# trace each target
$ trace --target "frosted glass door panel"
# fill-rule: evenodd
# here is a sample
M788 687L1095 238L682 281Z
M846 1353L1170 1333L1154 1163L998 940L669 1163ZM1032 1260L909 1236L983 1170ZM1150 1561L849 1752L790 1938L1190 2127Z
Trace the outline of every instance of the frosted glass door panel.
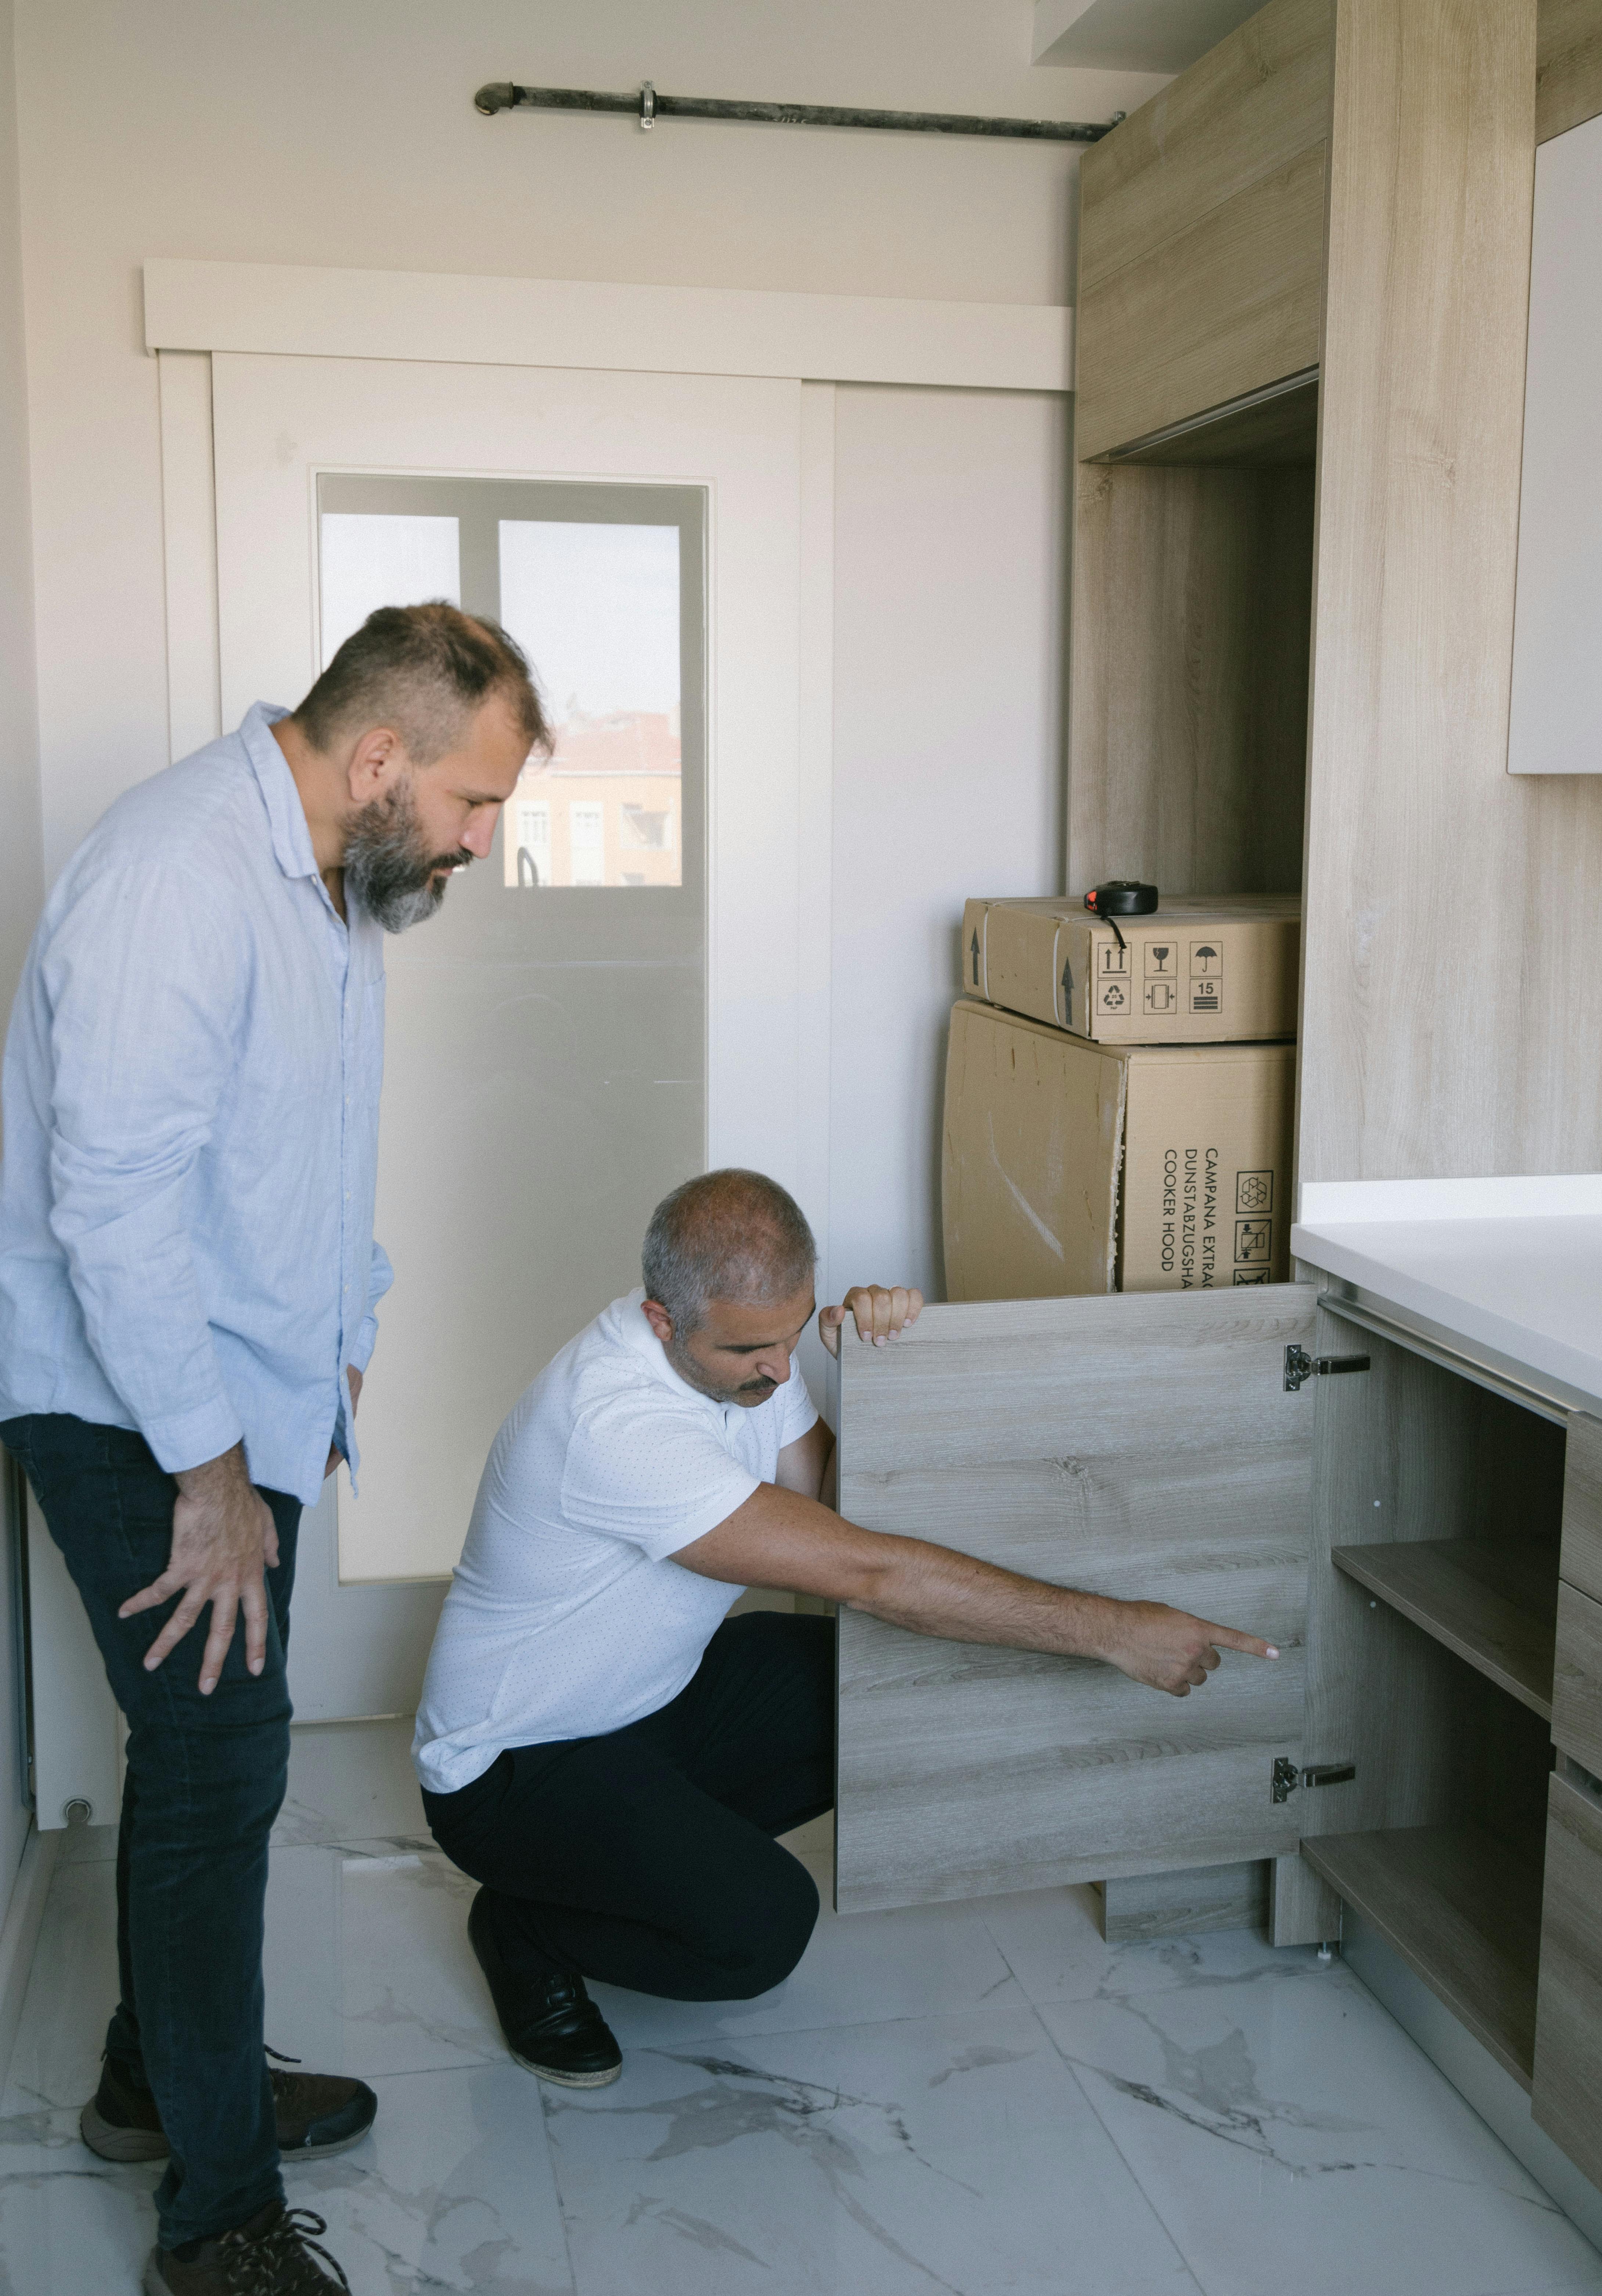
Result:
M505 621L530 657L562 739L549 767L537 759L505 809L497 849L453 879L439 916L387 942L387 1038L376 1228L398 1272L382 1312L381 1358L363 1398L361 1495L340 1480L340 1578L368 1581L445 1573L457 1560L483 1461L500 1422L530 1380L607 1301L637 1283L639 1243L653 1203L705 1162L704 492L697 488L325 475L320 481L324 625L357 528L366 566L392 569L402 596L448 594L444 583L417 585L418 530L450 527L458 554L460 603ZM643 725L657 745L642 767Z
M344 640L379 606L443 599L460 605L459 521L453 516L324 512L320 522L321 660L325 664Z
M602 886L623 890L682 883L681 613L678 530L671 526L503 521L499 529L502 619L535 662L556 738L551 757L531 760L507 815L502 873L507 887ZM518 826L529 805L546 825L566 824L567 837L546 841L543 865Z

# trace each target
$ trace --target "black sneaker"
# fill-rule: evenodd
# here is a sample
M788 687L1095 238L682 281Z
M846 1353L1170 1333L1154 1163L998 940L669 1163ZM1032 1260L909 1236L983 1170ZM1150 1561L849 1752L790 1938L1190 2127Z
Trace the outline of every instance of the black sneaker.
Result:
M287 2160L316 2159L341 2152L359 2142L374 2122L378 2099L368 2085L350 2078L282 2071L274 2067L270 2072L280 2152ZM107 2056L96 2095L82 2110L79 2127L84 2143L101 2158L118 2162L148 2161L166 2158L170 2149L152 2094Z
M177 2251L152 2251L142 2281L146 2296L333 2296L333 2291L349 2296L349 2284L341 2266L315 2239L327 2230L325 2219L308 2210L287 2210L282 2202L273 2202L240 2227L215 2240L196 2241Z
M468 1912L468 1937L488 1982L496 2011L514 2061L552 2083L576 2087L598 2087L616 2080L621 2070L621 2051L580 1980L560 1972L540 1980L518 1977L509 1971L490 1934L481 1890Z

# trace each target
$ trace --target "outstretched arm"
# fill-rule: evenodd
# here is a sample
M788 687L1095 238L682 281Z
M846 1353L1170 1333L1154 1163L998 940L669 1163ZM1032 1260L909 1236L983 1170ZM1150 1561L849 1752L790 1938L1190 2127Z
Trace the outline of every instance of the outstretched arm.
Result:
M925 1541L871 1531L852 1524L801 1491L765 1484L720 1525L673 1556L675 1562L711 1578L825 1596L920 1634L1104 1660L1147 1685L1181 1697L1205 1682L1225 1648L1270 1660L1278 1651L1257 1637L1201 1620L1158 1603L1120 1601L1036 1580Z

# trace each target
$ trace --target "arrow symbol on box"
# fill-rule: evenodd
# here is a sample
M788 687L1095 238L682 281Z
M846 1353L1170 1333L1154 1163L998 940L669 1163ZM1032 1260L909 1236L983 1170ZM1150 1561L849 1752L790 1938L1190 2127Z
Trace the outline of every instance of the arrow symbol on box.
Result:
M972 936L971 949L973 970L973 984L977 988L979 984L980 942L976 928Z

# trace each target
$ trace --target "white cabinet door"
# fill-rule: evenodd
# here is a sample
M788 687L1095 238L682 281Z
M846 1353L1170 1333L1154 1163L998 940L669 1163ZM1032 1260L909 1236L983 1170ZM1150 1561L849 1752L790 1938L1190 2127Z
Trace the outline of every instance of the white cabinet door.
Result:
M1312 1343L1316 1294L1304 1285L933 1307L891 1348L842 1347L840 1383L840 1510L866 1527L927 1538L1041 1578L1118 1597L1157 1599L1274 1642L1283 1654L1273 1662L1228 1653L1205 1687L1179 1701L1098 1663L931 1640L847 1611L840 1619L836 1890L842 1911L1282 1855L1299 1846L1297 1799L1272 1800L1275 1759L1301 1759L1314 1387L1286 1390L1285 1349Z

